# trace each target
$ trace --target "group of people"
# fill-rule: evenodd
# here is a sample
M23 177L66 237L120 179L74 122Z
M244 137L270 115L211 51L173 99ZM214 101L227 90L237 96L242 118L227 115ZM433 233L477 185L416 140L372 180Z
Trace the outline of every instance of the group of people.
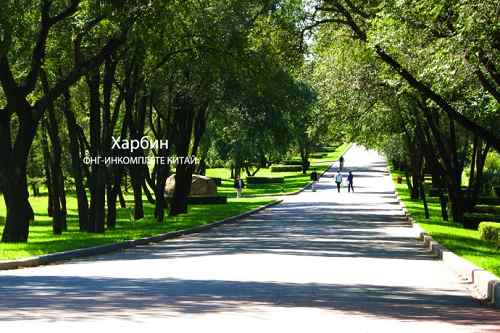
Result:
M339 160L339 168L334 178L335 178L335 182L337 186L338 193L340 193L341 186L343 181L343 177L344 177L341 172L343 168L344 164L344 158L342 155ZM347 176L347 180L348 192L354 192L353 181L354 175L353 177L352 171L349 171ZM312 185L311 186L313 192L317 191L316 190L316 184L319 180L319 177L316 171L313 171L311 174Z
M340 193L341 186L343 181L343 176L341 172L343 168L344 164L344 158L342 155L339 159L339 168L335 176L335 184L336 182L338 192ZM235 176L234 187L236 191L237 198L241 197L242 190L245 185L243 181L239 176ZM319 180L319 176L317 172L313 170L310 177L312 181L311 189L314 193L316 190L316 185ZM351 171L349 171L347 176L347 180L348 192L354 192L353 181L353 175Z

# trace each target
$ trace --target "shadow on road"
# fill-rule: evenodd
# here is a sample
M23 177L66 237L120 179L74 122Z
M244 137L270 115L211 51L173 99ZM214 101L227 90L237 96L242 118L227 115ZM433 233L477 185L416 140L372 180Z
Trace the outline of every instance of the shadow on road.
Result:
M186 313L196 314L201 313L242 311L250 305L264 305L284 307L309 307L350 312L384 318L396 318L402 320L417 320L438 321L444 318L449 322L464 325L485 325L499 323L498 311L485 309L479 313L470 310L472 300L451 293L443 295L442 291L420 290L412 288L364 285L308 284L202 280L151 279L98 278L45 276L41 277L20 277L12 278L0 277L0 320L30 320L38 318L37 310L43 309L43 319L57 320L64 316L64 320L75 320L117 318L126 319L130 315L153 315L160 318ZM1 312L8 311L8 316L3 316ZM168 308L168 312L161 311Z

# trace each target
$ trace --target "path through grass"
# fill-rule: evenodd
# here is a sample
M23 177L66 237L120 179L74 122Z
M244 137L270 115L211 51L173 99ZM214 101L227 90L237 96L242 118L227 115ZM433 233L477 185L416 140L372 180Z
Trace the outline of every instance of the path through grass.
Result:
M303 175L299 172L292 172L272 174L274 176L285 176L285 181L284 185L267 184L246 188L244 192L244 197L239 199L234 198L234 190L229 179L229 170L223 169L209 169L206 175L214 177L218 176L225 179L219 190L219 194L230 196L227 204L205 205L190 205L188 214L183 214L176 217L166 217L164 224L158 224L154 218L154 206L144 198L144 204L145 218L137 221L133 220L132 215L133 199L131 194L126 195L128 209L117 208L117 226L115 230L108 230L103 234L93 234L83 233L78 230L78 218L76 197L69 193L67 197L68 217L68 231L59 236L52 235L52 221L47 212L47 194L37 197L29 197L35 213L35 220L30 227L28 243L12 244L0 243L0 260L15 259L93 246L113 243L150 236L176 230L184 229L216 221L248 211L276 200L273 196L295 191L306 185L309 180L309 175ZM311 160L312 168L322 171L334 162L347 149L348 145L343 145L333 152L329 152L325 158ZM3 231L6 210L0 194L0 227ZM258 172L259 176L271 176L269 169L264 169Z

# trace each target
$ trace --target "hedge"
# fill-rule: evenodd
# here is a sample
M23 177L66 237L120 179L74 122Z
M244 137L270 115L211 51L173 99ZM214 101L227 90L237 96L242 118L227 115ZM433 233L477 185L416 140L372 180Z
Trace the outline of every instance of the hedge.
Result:
M496 196L500 198L500 186L494 186L493 188L496 195Z
M499 242L500 228L500 223L496 222L482 222L479 224L479 228L480 238L484 240L491 241L497 243Z
M302 166L298 165L273 165L275 166L271 166L270 171L273 172L298 172L302 171Z
M314 153L310 154L311 159L312 158L316 158L317 159L326 157L329 154L325 153Z
M497 214L479 213L465 213L464 215L464 219L473 229L477 229L480 223L484 221L487 221L500 222L500 216L496 215Z
M282 165L285 165L302 166L302 161L300 160L285 160L287 161L282 161Z
M246 180L249 185L264 184L269 184L284 183L284 178L282 177L258 177L255 176L251 177L247 177Z
M495 197L491 196L480 196L478 200L478 204L495 205L500 205L500 198Z
M222 182L222 179L219 177L210 177L213 181L214 179L214 181L217 186L221 186Z
M326 152L335 152L340 145L339 143L338 145L330 146L326 146L320 147L320 150Z

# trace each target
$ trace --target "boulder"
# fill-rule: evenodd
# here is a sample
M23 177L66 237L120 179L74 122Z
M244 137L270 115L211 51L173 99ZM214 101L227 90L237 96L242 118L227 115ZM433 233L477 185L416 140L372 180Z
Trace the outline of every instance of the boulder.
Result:
M212 179L208 177L200 175L194 174L192 177L192 182L190 196L193 197L202 197L217 196L217 187L216 182ZM175 188L175 175L171 175L166 181L165 190L167 196L172 196Z

